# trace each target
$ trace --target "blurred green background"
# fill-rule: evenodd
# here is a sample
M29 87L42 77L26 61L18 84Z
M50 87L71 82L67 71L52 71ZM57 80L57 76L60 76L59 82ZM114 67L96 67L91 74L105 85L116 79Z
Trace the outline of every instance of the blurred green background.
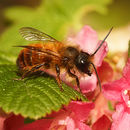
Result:
M30 26L38 29L58 39L58 40L62 40L66 38L68 34L75 33L79 31L83 26L87 24L97 31L99 38L102 39L106 36L105 35L112 26L115 28L107 40L109 44L110 51L124 51L127 49L127 45L130 38L130 0L0 0L0 18L1 16L0 25L0 51L10 54L14 56L18 53L18 49L12 48L13 45L18 45L27 44L30 43L21 38L18 32L19 28L26 26Z

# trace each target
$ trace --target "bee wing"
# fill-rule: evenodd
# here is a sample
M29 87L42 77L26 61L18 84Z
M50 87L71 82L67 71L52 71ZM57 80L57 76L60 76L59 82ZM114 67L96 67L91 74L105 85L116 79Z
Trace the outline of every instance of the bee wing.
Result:
M23 27L22 29L21 27L19 31L23 38L29 41L46 41L57 42L55 41L59 42L57 40L50 36L36 29L29 27Z
M44 50L41 48L34 46L13 46L15 47L19 47L26 48L30 50L32 50L39 53L46 54L53 56L56 58L60 58L60 55L55 52L54 52L50 50Z

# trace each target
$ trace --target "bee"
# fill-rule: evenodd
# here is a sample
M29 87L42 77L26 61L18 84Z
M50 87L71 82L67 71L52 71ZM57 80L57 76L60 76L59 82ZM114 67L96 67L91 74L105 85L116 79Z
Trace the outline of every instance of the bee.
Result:
M94 69L97 76L98 82L101 89L101 85L96 68L92 61L93 57L97 52L103 44L108 36L112 30L112 27L104 39L98 47L92 55L91 53L91 55L86 52L85 52L76 46L68 45L70 44L65 44L46 34L36 29L29 27L24 27L20 29L20 33L24 39L28 40L29 41L39 41L39 43L32 44L23 46L18 46L16 47L21 47L23 48L20 53L17 59L17 65L19 70L21 74L22 75L20 79L23 79L27 77L31 74L35 73L39 71L44 71L49 69L54 72L55 72L56 76L56 80L61 90L62 90L61 80L60 78L61 70L64 69L70 77L74 78L76 81L77 86L79 90L81 92L79 79L78 76L73 72L77 71L80 73L86 74L89 76L91 76Z

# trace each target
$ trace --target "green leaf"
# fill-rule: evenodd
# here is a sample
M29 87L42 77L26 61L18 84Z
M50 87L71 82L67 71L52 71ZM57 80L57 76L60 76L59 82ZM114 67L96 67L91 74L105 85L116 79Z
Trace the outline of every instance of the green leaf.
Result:
M128 56L130 59L130 40L129 43L128 52Z
M11 54L3 52L4 51L0 51L0 64L11 64L16 62L16 57L11 55Z
M36 119L51 113L53 111L58 111L63 105L67 105L71 100L81 100L86 101L86 98L84 97L78 92L64 84L62 84L64 91L62 92L59 88L56 82L53 78L47 77L49 76L45 77L29 78L21 81L13 80L15 78L19 78L16 74L16 70L17 70L16 66L11 64L9 65L0 65L0 106L6 113L12 112L16 114L20 114L26 117L32 118Z
M114 107L112 105L111 101L108 101L108 106L109 110L114 111Z

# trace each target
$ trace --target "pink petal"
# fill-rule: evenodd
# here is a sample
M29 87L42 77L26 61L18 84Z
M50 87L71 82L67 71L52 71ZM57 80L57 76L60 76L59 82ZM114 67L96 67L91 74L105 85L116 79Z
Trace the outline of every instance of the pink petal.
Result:
M128 109L130 109L130 86L128 84L129 89L122 90L122 97L123 101Z
M92 76L81 77L80 80L80 87L83 93L86 93L94 90L97 86L97 78L95 74L92 74Z
M104 115L101 117L93 124L92 129L93 130L106 130L110 129L111 123L110 119L105 115Z
M4 121L7 119L4 117L0 117L0 130L4 130Z
M79 122L77 123L76 123L78 127L77 126L77 130L91 130L91 128L87 125L85 123ZM74 130L76 130L75 128Z
M67 125L65 130L91 130L91 128L89 126L82 122L78 120L77 119L73 114L72 118L68 118L67 123ZM73 116L74 116L74 117L73 118Z
M17 130L21 127L24 126L24 118L23 117L19 115L20 116L11 115L13 116L11 116L5 120L4 124L4 128L6 128L3 130Z
M94 31L91 27L86 25L87 26L84 26L74 39L72 37L71 41L79 45L82 50L90 54L92 54L96 49L98 43L98 39L96 31Z
M67 126L67 130L91 130L91 128L85 123L85 119L84 121L79 120L76 115L75 113L71 113L70 117L72 118L67 118L72 120L68 120Z
M10 116L10 114L6 114L0 107L0 130L4 130L5 126L4 125L5 120Z
M89 113L94 107L94 103L90 103L77 101L72 101L67 108L68 110L73 112L78 120L82 121L86 119L87 119Z
M104 58L107 54L108 50L108 47L106 42L104 42L100 49L98 51L95 55L94 58L94 62L95 66L99 67L99 65L100 67ZM96 49L97 49L101 42L101 40L96 47Z
M109 65L111 64L106 63L108 62L103 61L101 66L97 69L98 73L98 75L100 79L101 82L108 82L112 81L114 72L111 66Z
M50 124L52 123L52 119L40 119L42 120L38 120L32 123L24 125L24 126L19 129L16 130L49 130ZM8 130L10 130L9 128ZM14 130L13 128L12 130Z
M76 126L74 125L76 125L74 119L70 118L68 118L67 123L67 127L66 125L67 130L75 130Z
M112 113L112 110L111 112L108 106L108 101L101 92L96 98L95 103L94 101L95 105L95 108L93 110L92 109L90 113L91 121L92 124L98 120L98 119L104 115L108 116L106 117L111 117Z
M77 130L75 129L82 130L90 130L89 126L88 126L84 123L87 118L88 115L90 110L94 107L94 104L93 103L89 103L77 101L72 101L69 105L65 107L65 110L67 111L65 111L56 117L51 124L50 129L54 129L55 127L55 129L68 130Z
M122 101L122 93L121 95L122 89L125 89L126 85L125 87L126 83L126 80L123 78L119 79L121 80L117 80L113 82L107 83L102 86L102 90L104 94L104 96L108 99L118 101Z
M120 104L116 106L116 111L113 115L112 117L113 119L112 127L111 130L130 130L130 113L127 112L124 107L123 104Z
M129 101L130 95L129 96L130 88L130 58L129 58L127 63L125 67L124 68L123 73L123 77L119 80L117 80L113 82L108 83L104 85L103 86L103 92L105 96L106 97L111 100L114 100L119 101L123 103L125 103L126 107L130 108L128 107L130 107Z
M65 130L66 128L67 123L68 125L68 119L70 124L71 122L71 128L72 128L76 127L74 126L75 124L73 120L72 121L70 115L69 117L70 113L67 111L63 111L61 112L59 113L61 114L58 114L53 118L52 123L51 123L49 128L50 130L53 129L58 129Z
M129 85L130 85L130 58L129 58L126 65L123 70L123 75L126 79Z

